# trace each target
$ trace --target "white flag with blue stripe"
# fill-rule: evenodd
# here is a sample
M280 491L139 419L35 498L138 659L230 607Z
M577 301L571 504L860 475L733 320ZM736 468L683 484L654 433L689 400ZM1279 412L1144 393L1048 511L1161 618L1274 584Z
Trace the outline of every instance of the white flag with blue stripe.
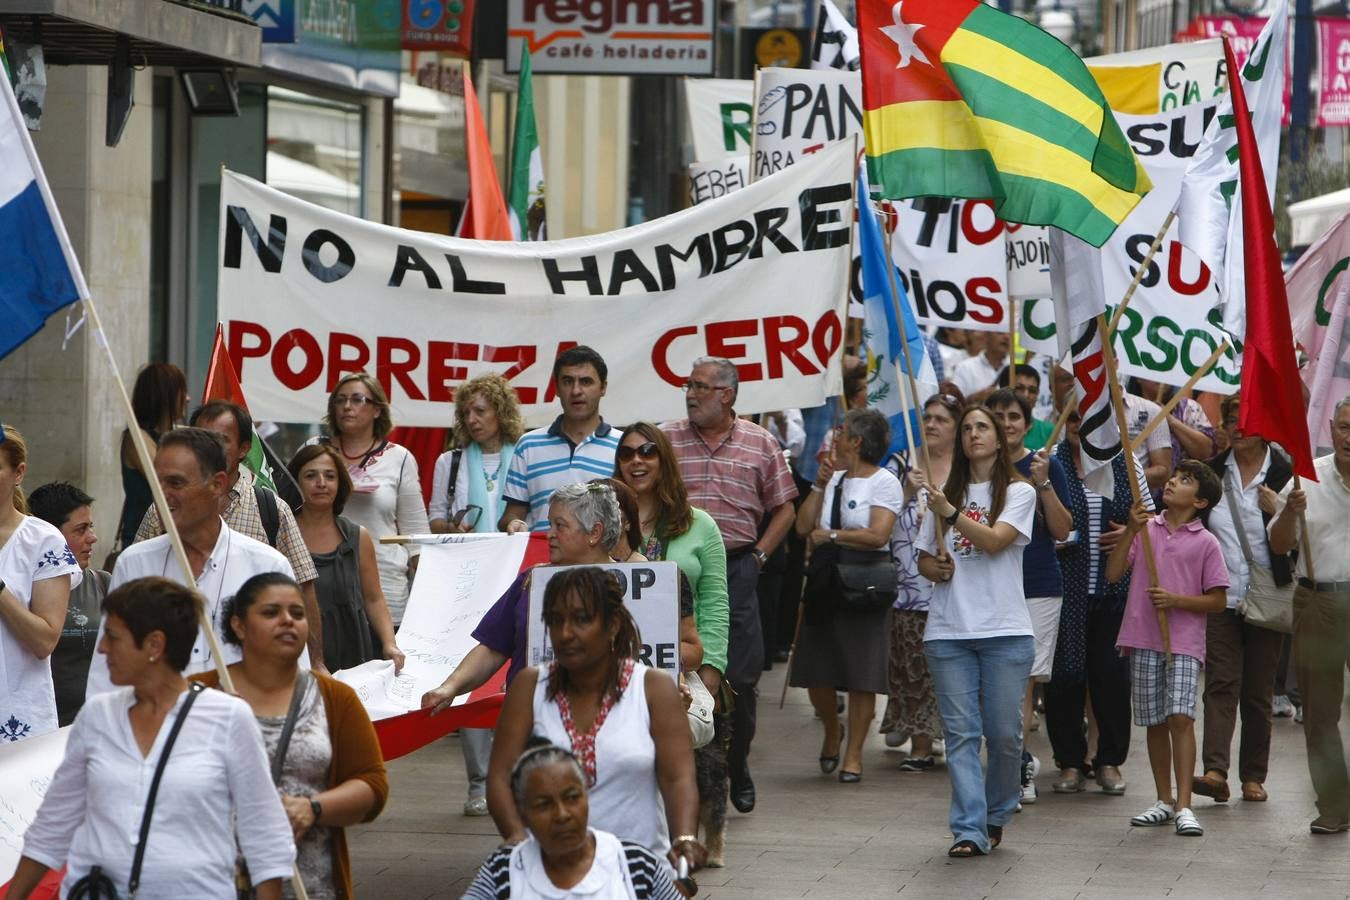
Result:
M911 303L897 271L893 279L887 268L895 266L876 217L865 178L859 171L858 232L864 299L863 349L868 368L868 405L883 413L891 424L891 445L888 454L910 447L910 433L916 445L922 441L922 416L917 407L937 390L938 381ZM910 387L903 348L907 343L909 358L915 367L914 378L919 397L909 398ZM906 409L910 412L908 432L904 420ZM892 299L892 284L899 295Z
M85 284L31 143L27 130L8 79L0 72L0 322L0 358L7 355L38 331L52 314L87 295Z

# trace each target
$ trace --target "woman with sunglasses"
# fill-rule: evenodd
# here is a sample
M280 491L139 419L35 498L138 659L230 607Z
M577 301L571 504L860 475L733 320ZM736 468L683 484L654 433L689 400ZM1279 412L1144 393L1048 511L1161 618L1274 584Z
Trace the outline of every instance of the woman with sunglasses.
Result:
M329 434L312 442L330 443L340 453L352 482L353 489L345 509L346 518L366 529L375 541L380 583L395 628L402 619L419 551L416 545L380 544L378 539L399 534L424 534L430 531L416 460L406 448L387 439L393 428L389 402L379 382L364 372L344 374L330 394L324 423Z
M467 380L455 390L454 449L445 452L436 460L429 508L430 526L433 533L496 532L501 511L506 477L516 442L525 431L516 393L500 374L490 373Z
M955 839L947 854L955 859L984 855L1002 841L1003 830L1019 804L1023 746L1021 700L1034 658L1034 634L1022 584L1023 548L1030 541L1036 504L1036 490L1019 475L1010 458L1006 434L987 407L975 404L961 414L951 473L941 488L929 481L928 515L917 544L919 573L935 583L925 635L925 651L943 722L951 787L950 829ZM987 747L987 773L981 763L981 742Z
M648 559L675 561L693 589L695 623L704 652L699 674L711 693L716 697L726 665L730 613L727 584L725 547L717 523L704 511L690 505L672 445L666 434L653 424L641 422L628 426L621 434L614 473L636 496L640 543L634 549Z
M403 667L404 655L397 646L394 628L380 583L374 540L366 529L341 515L353 491L350 477L337 449L327 444L313 444L300 448L287 467L299 488L303 504L294 517L318 572L316 591L320 609L325 660L331 671L351 668L373 659L382 658L394 661L396 673Z

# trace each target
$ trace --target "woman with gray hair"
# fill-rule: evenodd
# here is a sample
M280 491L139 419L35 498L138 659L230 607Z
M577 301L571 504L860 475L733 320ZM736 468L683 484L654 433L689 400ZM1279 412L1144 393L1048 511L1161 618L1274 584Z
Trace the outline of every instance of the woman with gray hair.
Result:
M677 900L680 896L660 858L643 846L590 826L589 796L583 768L574 753L536 736L516 761L510 774L510 786L515 806L529 833L524 840L512 846L501 846L487 858L463 897L467 900L508 900L579 895L632 898L636 900Z
M817 479L799 509L795 525L826 584L832 581L826 567L879 574L868 582L880 586L869 594L875 601L851 602L842 590L813 590L823 579L808 573L806 609L790 675L791 686L805 687L826 731L819 759L821 771L827 774L839 769L839 781L852 784L861 780L863 744L874 713L875 695L888 692L889 609L896 596L896 579L888 548L903 504L903 490L896 476L880 466L890 444L890 428L883 414L869 408L846 411L830 456L821 462ZM848 730L840 720L834 694L837 687L848 691Z

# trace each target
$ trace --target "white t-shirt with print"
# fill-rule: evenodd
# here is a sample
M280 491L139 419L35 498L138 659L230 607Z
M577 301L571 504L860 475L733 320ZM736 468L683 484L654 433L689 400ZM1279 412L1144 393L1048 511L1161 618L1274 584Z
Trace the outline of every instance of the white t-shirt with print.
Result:
M8 627L0 624L0 743L15 742L57 730L58 718L49 657L39 658L21 644ZM82 577L81 570L63 535L57 528L36 517L27 516L0 550L0 579L25 608L30 608L34 583L48 579L68 576L72 588L78 586Z
M841 499L841 529L865 529L871 526L871 512L873 507L885 508L898 516L903 506L903 492L899 481L894 474L883 468L864 478L849 478L844 481ZM818 524L822 528L830 528L835 492L845 473L840 471L834 474L825 489Z
M996 522L1007 522L1016 529L1017 535L1012 544L996 554L986 554L953 528L945 529L944 543L955 564L952 580L934 584L924 640L961 640L1034 634L1023 590L1023 547L1030 541L1036 506L1036 492L1029 483L1019 481L1009 485L1002 510ZM989 514L992 499L991 482L982 482L968 486L966 502L959 513L991 526ZM925 520L916 548L936 555L935 515L928 515Z

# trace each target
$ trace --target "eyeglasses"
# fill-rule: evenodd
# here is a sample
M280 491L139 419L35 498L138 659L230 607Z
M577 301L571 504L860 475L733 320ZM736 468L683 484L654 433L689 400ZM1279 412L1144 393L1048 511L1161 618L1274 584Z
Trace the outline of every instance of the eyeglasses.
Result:
M635 456L645 460L650 460L657 457L657 444L649 441L636 447L625 445L620 446L617 451L617 457L620 462L628 462L633 460Z
M693 380L689 380L682 387L685 392L695 392L704 393L715 390L729 388L729 386L719 385L712 385Z
M334 396L333 400L334 406L350 405L360 408L369 404L378 404L374 398L360 394L340 394Z

